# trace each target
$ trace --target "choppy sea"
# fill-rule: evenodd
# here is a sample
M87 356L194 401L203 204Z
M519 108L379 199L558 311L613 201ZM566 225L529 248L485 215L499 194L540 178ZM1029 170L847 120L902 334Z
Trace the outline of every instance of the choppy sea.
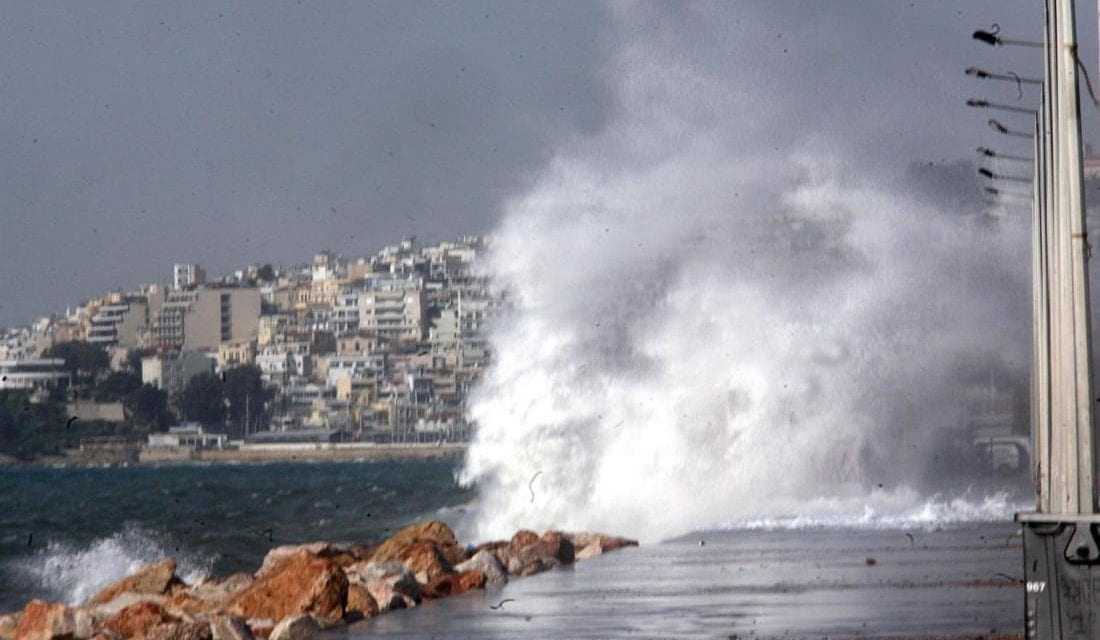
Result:
M823 521L792 519L745 522L617 552L566 568L511 582L501 590L472 593L372 619L341 632L353 637L452 638L696 638L980 636L1022 632L1021 542L1010 520L1014 504L988 503L964 514L965 505L946 503L906 518ZM454 460L66 469L30 468L0 469L0 611L15 610L32 597L79 603L104 584L166 554L177 558L184 579L256 568L271 545L320 540L377 541L404 524L425 517L440 518L460 527L476 494L456 485Z

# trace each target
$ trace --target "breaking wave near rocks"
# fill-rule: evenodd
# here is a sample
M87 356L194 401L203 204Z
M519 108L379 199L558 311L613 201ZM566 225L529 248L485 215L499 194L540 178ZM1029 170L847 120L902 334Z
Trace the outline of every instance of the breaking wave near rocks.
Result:
M626 37L609 72L618 107L604 132L564 143L531 190L509 202L487 269L507 297L509 310L492 331L495 359L469 407L479 427L460 479L480 488L476 519L481 537L498 537L518 527L611 530L650 540L733 523L924 523L1008 517L1019 500L996 485L982 489L981 473L967 457L967 426L981 382L992 371L1025 398L1029 340L1027 217L972 200L949 205L901 172L875 171L828 137L803 129L782 104L768 102L769 70L743 70L735 81L662 50L660 37L635 45ZM619 16L630 34L634 8Z
M178 564L177 573L184 581L191 583L209 575L214 559L199 557L173 544L163 536L137 526L128 526L113 535L97 539L85 545L51 542L30 556L14 559L0 566L0 575L13 583L24 585L31 591L49 599L75 605L87 600L106 584L131 574L144 565L170 557L176 558Z

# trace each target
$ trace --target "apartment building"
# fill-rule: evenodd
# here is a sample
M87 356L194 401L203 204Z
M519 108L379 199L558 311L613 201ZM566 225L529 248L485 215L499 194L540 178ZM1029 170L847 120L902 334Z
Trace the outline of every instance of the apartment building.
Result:
M154 317L152 323L152 332L155 343L162 348L168 348L217 352L221 343L256 340L261 309L260 292L256 288L236 287L222 288L201 288L171 292Z

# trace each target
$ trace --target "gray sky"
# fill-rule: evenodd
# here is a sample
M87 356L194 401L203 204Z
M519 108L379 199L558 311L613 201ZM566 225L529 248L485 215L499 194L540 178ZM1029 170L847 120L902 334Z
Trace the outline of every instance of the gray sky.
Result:
M324 247L357 256L411 233L428 240L493 230L506 200L523 193L561 147L606 131L619 101L613 89L631 69L620 48L655 33L653 46L676 53L687 67L729 68L744 108L737 114L711 113L713 119L741 118L746 140L761 153L786 153L810 143L837 147L886 179L898 179L913 162L944 163L971 157L975 145L1012 147L985 128L986 116L962 106L972 94L1015 102L1015 88L967 80L961 70L972 64L1037 76L1040 67L1037 50L992 49L969 40L970 31L997 21L1005 34L1040 38L1040 2L775 2L770 0L709 6L661 4L617 18L616 6L578 3L281 2L247 3L103 3L9 2L0 13L0 308L0 324L20 323L110 289L167 278L172 261L199 261L215 274L255 261L300 262ZM1091 3L1081 3L1082 56L1095 77L1095 14Z

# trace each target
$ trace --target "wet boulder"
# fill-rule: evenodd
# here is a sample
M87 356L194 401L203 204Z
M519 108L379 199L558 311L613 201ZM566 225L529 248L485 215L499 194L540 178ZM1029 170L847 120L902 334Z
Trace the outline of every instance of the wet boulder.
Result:
M484 588L486 581L485 574L477 570L471 570L461 573L442 574L424 586L422 592L425 599L437 599L462 594L471 590Z
M550 530L543 533L538 542L545 553L557 559L560 563L565 565L573 563L575 559L575 549L572 543L564 533L557 531Z
M254 579L251 574L240 572L223 577L206 579L191 587L187 592L192 596L206 602L213 609L224 607L235 595L251 585Z
M374 600L380 613L394 609L415 607L421 599L420 585L411 571L400 561L376 562L372 561L351 565L346 569L349 582L363 586Z
M441 551L435 544L425 541L417 541L403 548L398 552L395 559L401 562L409 571L413 573L419 583L426 584L439 577L452 572L450 564Z
M211 640L254 640L254 636L244 620L236 617L225 615L216 615L210 617L209 621L211 633Z
M455 572L462 573L469 571L479 571L485 576L487 585L500 585L507 582L507 572L491 549L483 549L478 551L470 558L454 567Z
M466 559L466 552L458 543L453 531L444 523L437 521L429 521L410 525L402 529L386 540L374 550L370 560L376 562L383 562L391 560L397 560L405 548L419 542L427 542L436 547L444 559L451 565L459 563Z
M145 640L212 640L212 633L210 623L203 621L195 621L177 620L156 625L145 635Z
M532 575L573 561L573 546L561 533L551 531L541 536L531 531L521 530L514 535L507 547L497 547L494 553L509 575L524 576Z
M18 626L21 615L21 611L9 614L0 615L0 640L11 640L15 637L15 632Z
M355 620L369 618L379 614L379 605L365 585L358 582L349 580L348 594L345 609L345 619L350 620Z
M18 616L18 621L12 635L15 640L53 640L89 638L94 634L92 615L83 610L70 608L60 603L50 603L40 600L31 600Z
M145 638L158 625L177 621L177 618L169 614L158 604L151 602L139 602L124 608L103 623L102 628L123 638Z
M575 548L575 560L582 560L597 556L607 552L630 546L637 546L638 542L634 540L597 533L585 532L565 534Z
M273 548L266 554L261 566L256 573L257 578L265 576L273 570L282 562L301 552L306 552L314 556L330 559L338 565L344 567L359 561L369 559L375 549L365 545L324 542L317 542L295 545L286 545Z
M312 614L322 619L335 621L343 618L347 593L348 581L343 570L333 560L314 555L304 550L300 550L279 563L267 573L233 596L226 609L231 614L246 618L261 618L280 620L296 614Z
M269 640L312 640L320 634L322 627L313 616L306 614L300 614L285 618L276 625L269 636Z
M255 638L261 638L265 639L269 637L276 624L274 620L263 618L250 618L245 623Z
M176 564L174 559L168 558L161 561L143 567L133 574L111 584L101 590L86 603L92 605L98 605L108 603L124 592L152 595L163 595L173 586L182 582L175 576Z

